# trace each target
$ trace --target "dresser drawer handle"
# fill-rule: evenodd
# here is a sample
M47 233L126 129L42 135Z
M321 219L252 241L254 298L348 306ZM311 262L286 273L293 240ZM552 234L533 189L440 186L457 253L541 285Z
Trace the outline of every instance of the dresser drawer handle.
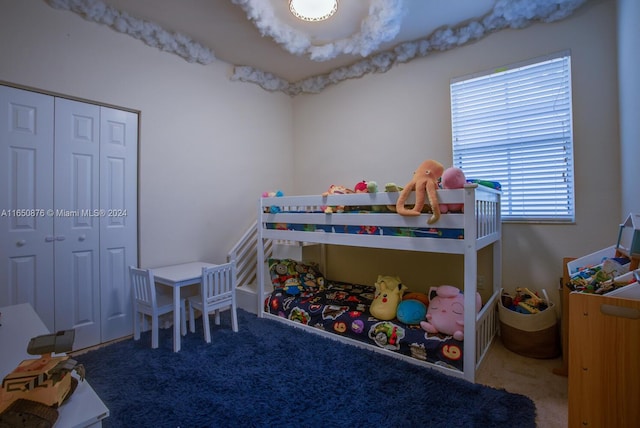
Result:
M622 307L613 305L606 304L602 304L600 308L601 312L607 315L626 318L631 319L640 319L640 310L633 308Z

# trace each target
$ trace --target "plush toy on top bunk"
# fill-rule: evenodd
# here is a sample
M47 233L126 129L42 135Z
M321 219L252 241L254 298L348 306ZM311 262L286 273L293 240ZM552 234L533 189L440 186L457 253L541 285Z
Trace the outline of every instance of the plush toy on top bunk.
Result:
M443 172L440 185L444 189L462 189L466 183L466 177L462 169L455 167L449 167ZM440 213L457 212L464 212L464 204L440 204Z
M357 193L374 193L378 191L378 187L376 182L374 181L367 181L363 180L359 182L354 186L354 192Z
M278 190L279 191L271 192L263 192L262 196L263 198L268 197L281 197L285 195L282 191ZM280 207L273 205L270 207L266 207L264 208L264 212L273 213L279 213L280 211Z
M350 194L355 193L354 190L345 187L341 185L331 185L328 190L322 193L322 196L325 196L341 194ZM335 212L340 213L344 212L346 206L334 206L336 207L328 206L324 206L323 209L326 214L330 214Z
M375 285L375 291L374 298L369 309L371 315L380 320L391 320L396 318L397 309L402 299L403 294L407 287L401 281L399 277L395 276L387 276L379 275Z
M421 211L425 204L426 199L429 203L433 212L432 216L427 221L428 224L432 224L438 221L440 214L439 203L437 197L438 182L444 171L443 165L437 161L429 159L421 163L415 172L412 179L403 189L400 194L396 203L396 213L407 216L416 216L421 214ZM405 203L412 191L416 192L415 204L413 208L409 209L405 207Z
M447 285L443 285L438 287L431 287L429 292L430 300L426 317L427 321L421 321L420 326L428 333L440 333L453 336L454 339L462 341L464 337L464 297L462 292L456 287ZM480 310L482 305L480 293L476 293L476 315Z

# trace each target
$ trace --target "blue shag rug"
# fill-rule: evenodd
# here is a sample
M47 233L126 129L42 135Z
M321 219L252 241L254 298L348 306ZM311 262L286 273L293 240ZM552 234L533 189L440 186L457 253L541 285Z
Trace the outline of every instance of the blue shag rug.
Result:
M160 330L160 348L150 349L151 332L143 333L140 341L126 340L74 357L86 368L86 378L110 410L110 416L102 422L104 427L350 427L535 427L535 405L528 397L472 383L371 351L335 341L239 310L239 333L231 332L229 311L222 313L222 326L216 326L211 316L212 344L204 343L201 319L197 319L197 330L182 338L182 350L178 353L172 352L172 329Z

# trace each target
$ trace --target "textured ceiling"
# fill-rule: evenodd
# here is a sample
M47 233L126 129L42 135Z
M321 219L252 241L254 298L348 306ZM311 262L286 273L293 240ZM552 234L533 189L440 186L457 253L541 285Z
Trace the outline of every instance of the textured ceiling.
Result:
M281 91L293 96L302 93L318 93L326 87L347 79L357 78L367 74L385 72L397 64L466 44L507 28L518 29L539 22L552 22L566 18L589 0L339 0L338 12L327 21L310 23L299 22L288 12L288 0L43 0L55 8L72 11L91 21L105 25L136 38L153 47L181 56L188 61L206 65L218 59L233 65L232 80L254 83L269 91Z
M361 55L343 54L328 61L314 61L307 55L293 55L267 35L263 36L253 21L249 20L243 7L228 0L104 0L105 3L137 18L155 22L167 30L184 34L212 50L216 58L235 65L246 65L278 76L289 81L297 81L313 76L326 73L338 67L348 65L362 59ZM492 9L496 0L404 0L399 34L391 40L382 44L375 52L387 49L401 42L424 38L440 27L456 25L474 18L480 18ZM320 42L347 38L360 30L360 24L368 14L369 0L341 0L336 16L324 22L314 23L303 23L297 20L289 13L287 0L259 0L271 4L274 11L272 22L275 27L281 23L300 31L307 32Z

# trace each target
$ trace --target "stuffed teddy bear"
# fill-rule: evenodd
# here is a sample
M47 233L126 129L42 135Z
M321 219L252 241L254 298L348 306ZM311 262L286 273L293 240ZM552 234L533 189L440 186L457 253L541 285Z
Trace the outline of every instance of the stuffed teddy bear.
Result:
M387 276L379 275L375 285L375 290L374 298L371 304L370 309L371 315L380 320L391 320L396 318L397 309L402 299L402 295L407 288L401 281L399 277L395 276Z
M408 216L419 216L427 200L434 214L427 220L427 224L432 224L438 221L440 214L439 203L437 197L438 182L444 171L442 164L434 160L429 159L422 162L415 171L412 180L404 187L399 196L396 203L396 212L401 215ZM408 209L404 204L412 191L416 192L414 208Z
M441 179L441 187L444 189L462 189L466 183L466 178L464 172L460 168L454 167L448 167L443 173ZM464 208L464 204L440 204L440 209L441 213L454 212L463 212Z
M454 339L462 341L464 337L464 297L462 292L456 287L447 285L443 285L438 287L431 287L429 293L430 297L435 294L430 300L426 316L427 321L421 321L420 326L428 333L441 333L453 336ZM480 311L482 303L480 294L476 292L476 314Z

